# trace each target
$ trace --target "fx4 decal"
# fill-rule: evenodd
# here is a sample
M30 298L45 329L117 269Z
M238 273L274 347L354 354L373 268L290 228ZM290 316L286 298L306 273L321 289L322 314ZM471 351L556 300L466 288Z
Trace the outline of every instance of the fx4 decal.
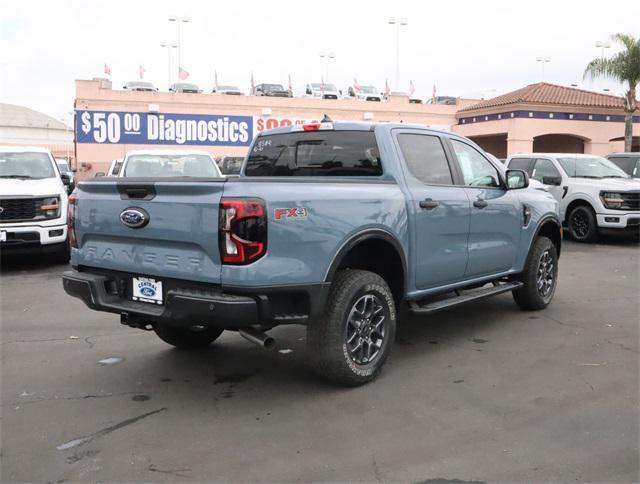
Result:
M274 216L275 220L289 219L298 220L307 218L307 212L306 208L296 207L290 208L278 208L274 209Z

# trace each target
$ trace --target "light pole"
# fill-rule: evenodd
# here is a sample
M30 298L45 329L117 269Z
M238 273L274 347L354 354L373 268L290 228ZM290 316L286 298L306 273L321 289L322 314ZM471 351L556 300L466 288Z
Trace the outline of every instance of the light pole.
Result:
M601 49L601 58L604 58L604 50L610 48L611 48L611 43L607 41L604 42L600 41L596 41L595 46L596 47Z
M177 48L179 44L175 43L161 42L160 44L161 48L165 48L167 49L168 59L168 85L170 88L172 79L171 74L171 49L173 48Z
M324 83L328 83L329 81L329 77L328 73L329 71L328 67L330 59L334 59L336 55L332 52L320 52L319 54L320 58L324 59L325 65L325 74Z
M182 67L181 62L181 24L190 22L190 18L186 16L171 16L167 19L171 22L176 22L178 27L178 40L177 44L178 52L178 66L179 70Z
M396 62L395 83L395 87L397 91L399 88L399 66L400 32L400 27L408 25L408 20L405 18L395 19L397 18L389 18L388 23L396 26Z
M544 72L545 64L551 61L550 57L544 56L538 56L536 59L536 61L541 63L542 67L542 82L544 82Z

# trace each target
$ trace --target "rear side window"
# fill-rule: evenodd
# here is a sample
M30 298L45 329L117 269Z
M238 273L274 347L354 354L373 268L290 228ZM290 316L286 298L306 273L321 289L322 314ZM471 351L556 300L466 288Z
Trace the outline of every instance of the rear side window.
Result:
M260 136L256 139L247 159L245 170L245 176L380 176L382 172L381 160L374 133L369 131L340 131L318 130L320 131L298 132Z
M453 181L449 165L440 138L436 136L416 134L399 134L397 137L403 156L412 175L425 184L452 185Z
M528 158L514 158L509 162L508 169L519 169L524 171L531 175L531 163L532 159Z

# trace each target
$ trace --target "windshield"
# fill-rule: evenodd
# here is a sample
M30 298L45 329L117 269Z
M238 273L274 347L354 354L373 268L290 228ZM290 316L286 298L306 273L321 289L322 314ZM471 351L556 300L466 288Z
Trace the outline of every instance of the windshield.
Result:
M129 82L129 87L134 88L147 88L152 89L153 87L153 85L151 83L147 82L131 82L130 84Z
M218 177L219 173L212 158L206 155L182 154L169 155L143 154L130 156L127 161L124 176L127 177Z
M616 156L609 157L609 160L632 177L636 178L640 177L640 155L634 157L614 157Z
M191 84L185 83L183 84L177 84L176 87L177 89L192 90L198 90L198 86L194 84Z
M335 85L325 83L324 85L320 83L312 83L311 85L313 90L318 91L324 90L325 91L337 91Z
M263 84L262 86L263 90L270 91L284 91L284 87L282 85L276 84Z
M69 164L65 161L57 161L57 164L61 172L70 172L71 170Z
M3 151L0 155L0 178L13 178L36 179L52 178L56 177L56 173L50 158L46 153L30 152L12 153Z
M371 94L377 94L375 87L371 86L361 86L361 91L362 93Z
M234 86L220 86L216 89L220 90L237 91L240 89Z
M596 178L629 178L627 174L613 163L604 158L595 156L587 157L566 157L558 158L558 162L569 177Z

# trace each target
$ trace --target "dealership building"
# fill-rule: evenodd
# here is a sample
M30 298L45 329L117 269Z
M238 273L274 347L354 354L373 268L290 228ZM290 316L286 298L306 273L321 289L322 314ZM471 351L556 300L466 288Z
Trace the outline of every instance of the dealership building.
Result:
M244 156L255 135L268 128L321 120L325 114L334 120L411 123L455 132L468 137L499 158L520 152L552 152L605 154L623 151L624 115L622 98L606 94L546 83L536 83L488 100L458 99L456 105L420 104L410 103L407 96L393 96L386 102L368 102L349 99L327 100L308 98L290 98L115 90L107 79L76 80L74 158L79 178L89 177L99 172L106 172L113 159L122 159L128 150L180 147L205 150L215 156ZM53 147L58 153L68 146L64 142L70 134L59 121L24 114L25 124L31 124L32 135L16 139L16 144L33 144ZM640 151L640 111L634 116L633 151ZM38 140L34 128L46 125L48 139ZM3 116L5 124L19 124L10 114ZM12 110L19 119L21 110ZM14 125L11 132L19 133Z

